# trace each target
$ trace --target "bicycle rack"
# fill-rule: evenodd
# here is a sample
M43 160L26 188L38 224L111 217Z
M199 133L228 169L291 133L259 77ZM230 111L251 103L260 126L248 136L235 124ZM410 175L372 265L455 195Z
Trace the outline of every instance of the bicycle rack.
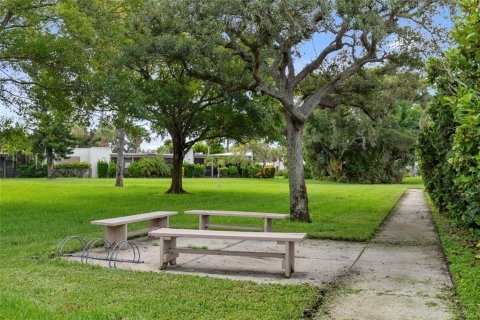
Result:
M79 236L68 236L60 242L57 247L56 256L59 257L78 257L82 263L87 263L89 259L108 261L110 268L117 268L116 262L139 263L144 263L144 261L140 260L140 251L138 245L133 241L124 240L117 243L111 243L105 239L101 238L97 238L93 239L88 242L83 238ZM67 244L72 241L78 241L82 247L82 251L75 253L64 253L64 250ZM100 242L107 250L106 256L94 256L90 254L92 249L96 247ZM130 247L133 255L132 259L117 258L120 250L127 249Z
M59 257L63 256L66 257L80 257L81 255L73 253L63 253L66 244L71 241L73 240L77 240L82 246L82 253L85 249L87 244L85 239L81 237L77 236L68 236L62 240L57 247L56 256Z
M117 268L116 263L117 262L122 262L141 263L140 260L140 251L136 243L132 241L131 241L124 240L117 243L110 252L109 265L109 267L113 268ZM132 250L133 254L133 258L132 260L120 259L118 257L118 252L124 248L124 246L130 246Z

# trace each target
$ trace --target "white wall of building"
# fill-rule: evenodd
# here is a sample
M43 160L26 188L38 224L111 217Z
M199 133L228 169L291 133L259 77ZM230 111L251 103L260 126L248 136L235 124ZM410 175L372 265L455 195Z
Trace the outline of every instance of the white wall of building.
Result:
M184 163L189 164L194 164L194 157L193 148L191 148L185 156L184 159Z
M111 152L110 148L106 147L93 147L89 148L75 148L72 154L68 155L69 158L76 158L82 162L87 162L91 164L91 178L98 178L97 162L101 160L103 161L110 162L110 156Z

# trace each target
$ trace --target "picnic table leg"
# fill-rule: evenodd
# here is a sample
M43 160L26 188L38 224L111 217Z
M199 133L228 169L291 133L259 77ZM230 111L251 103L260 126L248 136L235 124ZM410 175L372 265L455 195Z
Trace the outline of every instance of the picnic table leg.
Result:
M176 259L179 255L179 253L170 253L171 257L171 260L169 261L170 265L175 265L177 264ZM170 241L170 249L175 249L176 247L176 237L172 237Z
M291 254L290 261L290 265L291 271L293 274L295 267L295 242L291 241L293 242L289 242L290 250Z
M272 219L270 218L265 218L264 221L264 232L272 232Z
M207 224L209 224L210 218L208 215L199 215L199 228L200 230L204 230L208 229Z
M127 240L127 224L123 224L125 225L113 226L105 226L105 233L104 238L112 245L121 241L126 240Z
M170 250L176 248L176 237L160 237L160 268L161 270L166 269L168 264L172 265L176 265L176 258L180 255L177 253L175 253Z
M284 263L285 273L285 277L290 278L292 271L293 273L294 257L294 242L290 241L286 241L288 242L285 242L285 258Z
M162 270L166 269L167 265L167 264L165 261L165 241L164 237L160 237L160 270Z
M163 217L150 220L149 223L149 228L154 229L164 228L168 228L169 226L169 217L167 216L168 217Z

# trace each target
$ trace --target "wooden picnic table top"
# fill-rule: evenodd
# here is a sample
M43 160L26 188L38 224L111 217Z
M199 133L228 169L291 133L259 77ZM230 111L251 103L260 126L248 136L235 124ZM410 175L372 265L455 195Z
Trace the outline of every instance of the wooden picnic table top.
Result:
M229 239L255 240L274 241L291 241L295 242L302 241L306 238L307 234L305 233L289 233L267 232L252 232L230 231L197 230L185 229L159 228L148 233L155 237L181 237L204 238Z
M125 224L143 221L150 220L158 218L162 218L170 216L177 214L177 212L173 211L156 211L158 212L153 212L133 215L118 217L99 220L91 221L91 223L95 225L112 226L124 225Z
M204 215L215 216L221 216L244 217L254 217L258 218L279 219L285 219L289 218L289 214L268 213L254 212L231 211L208 210L188 210L183 213L188 214Z

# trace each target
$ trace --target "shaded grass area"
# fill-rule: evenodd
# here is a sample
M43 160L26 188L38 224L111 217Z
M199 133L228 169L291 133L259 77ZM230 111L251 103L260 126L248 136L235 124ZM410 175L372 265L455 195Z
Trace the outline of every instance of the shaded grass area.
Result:
M480 319L480 258L475 257L480 254L480 248L476 246L480 241L480 234L477 229L476 235L472 230L457 227L444 214L440 214L429 199L429 203L432 209L434 219L447 260L450 272L454 281L457 299L464 317L468 320L476 320Z
M144 318L167 319L296 319L302 317L302 312L315 304L319 290L308 286L286 285L261 285L252 283L188 276L114 270L59 261L51 258L57 243L67 235L80 235L88 239L103 236L103 228L89 224L91 220L161 210L174 210L182 213L171 218L171 227L198 228L198 217L182 214L189 209L216 209L288 213L288 180L222 179L219 187L216 179L186 179L184 186L194 194L180 195L165 195L169 182L165 179L126 179L124 188L115 188L113 179L59 179L51 182L41 179L0 179L0 239L2 246L0 254L0 278L5 279L0 282L0 318L17 319L73 318L78 319L133 319ZM308 185L313 224L274 221L274 231L308 232L309 236L353 240L366 240L370 238L404 191L410 187L422 187L418 185L349 185L312 181ZM213 223L235 224L257 226L263 223L257 219L216 218ZM135 224L133 228L141 228L143 224Z

